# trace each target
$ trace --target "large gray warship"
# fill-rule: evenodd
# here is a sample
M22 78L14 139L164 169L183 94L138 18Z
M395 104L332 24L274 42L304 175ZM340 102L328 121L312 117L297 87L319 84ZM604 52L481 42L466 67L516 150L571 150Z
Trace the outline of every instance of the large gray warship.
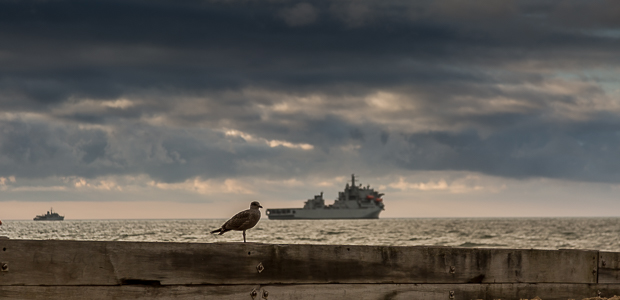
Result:
M381 211L384 210L384 206L382 197L384 194L376 191L368 186L364 187L360 184L356 186L355 177L352 173L351 182L351 186L347 183L343 192L339 192L338 197L332 205L325 205L323 194L317 195L312 199L307 200L303 208L281 208L267 209L266 213L269 219L279 220L288 219L378 219Z
M32 220L39 221L60 221L64 220L64 216L62 216L55 212L54 213L52 207L49 212L48 210L47 213L43 215L38 215Z

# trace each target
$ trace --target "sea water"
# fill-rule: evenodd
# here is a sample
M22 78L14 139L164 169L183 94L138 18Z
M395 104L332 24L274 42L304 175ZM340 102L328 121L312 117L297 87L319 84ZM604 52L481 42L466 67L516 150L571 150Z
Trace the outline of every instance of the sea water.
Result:
M247 241L274 244L344 244L348 245L437 246L530 249L586 249L612 251L620 251L620 218L428 218L400 219L348 220L270 220L263 218L256 227L247 231ZM233 231L228 232L223 235L210 234L209 231L219 228L225 219L171 219L169 220L76 220L54 221L17 221L5 220L0 229L0 236L6 236L12 239L22 239L45 240L49 239L70 240L172 242L206 243L219 242L243 242L242 232Z

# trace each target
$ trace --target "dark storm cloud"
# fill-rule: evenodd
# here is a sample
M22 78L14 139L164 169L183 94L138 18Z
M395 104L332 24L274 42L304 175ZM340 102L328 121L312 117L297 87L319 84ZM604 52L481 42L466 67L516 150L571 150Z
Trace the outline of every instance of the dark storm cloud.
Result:
M592 181L620 181L615 171L619 126L610 91L602 86L603 78L585 76L583 72L603 67L619 68L620 12L615 1L206 1L4 1L0 3L0 111L8 114L1 118L0 175L28 177L146 174L161 181L174 182L197 176L208 178L261 173L287 177L305 170L322 172L317 166L331 165L333 173L340 172L350 150L357 152L359 161L380 172L389 173L388 167L425 170L466 170L518 178L537 176ZM37 114L40 118L15 119L14 114ZM224 134L226 129L242 131L237 136ZM302 150L300 145L310 145L315 148Z
M475 62L479 66L509 63L533 56L554 61L567 55L578 54L588 60L612 59L618 41L584 33L583 28L573 29L563 23L577 12L573 6L545 2L536 5L520 2L464 4L460 1L414 2L386 1L321 1L303 2L189 1L181 3L158 1L21 1L2 3L0 20L2 44L2 89L23 94L25 98L45 103L63 101L70 97L113 98L132 91L170 86L189 91L238 88L249 85L271 86L288 89L315 88L346 84L361 84L368 87L385 87L426 80L443 82L464 73L446 71L445 65L469 66ZM605 29L616 24L609 18L594 22L598 16L608 15L606 2L595 2L591 4L575 3L589 9L591 18L578 18L588 25L587 29ZM589 55L596 48L596 58Z
M36 121L13 120L0 123L4 133L0 136L0 177L16 176L20 178L43 178L51 176L69 177L74 176L93 178L98 176L119 175L149 174L152 178L166 182L175 182L198 176L209 178L237 176L245 169L238 164L246 160L273 160L284 154L288 150L280 148L270 151L268 146L260 144L256 145L249 144L243 139L225 140L223 134L209 131L192 133L187 131L128 124L121 126L114 132L106 132L99 129L81 129L74 125L65 125L50 127L44 123Z
M516 128L483 138L475 130L456 133L431 132L411 135L407 137L411 150L408 154L397 159L398 163L404 164L414 169L457 170L476 170L488 174L518 178L537 177L558 178L581 181L606 182L620 182L620 175L617 171L620 167L620 162L617 157L620 146L620 122L609 119L595 124L573 125L561 128L553 124L532 123L521 128Z

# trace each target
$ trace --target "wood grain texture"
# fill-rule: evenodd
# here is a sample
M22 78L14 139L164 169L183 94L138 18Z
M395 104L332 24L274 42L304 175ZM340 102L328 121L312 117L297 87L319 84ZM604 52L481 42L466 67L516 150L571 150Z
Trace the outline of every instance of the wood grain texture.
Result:
M87 285L91 284L112 285L119 284L114 273L114 267L110 261L106 242L47 241L11 240L0 240L0 261L8 264L9 271L0 273L0 285Z
M0 286L0 299L10 300L25 299L99 300L122 299L151 300L174 299L180 300L209 299L227 300L238 299L253 299L251 295L252 289L258 292L254 299L262 300L264 291L268 292L267 299L276 300L280 299L293 300L317 299L326 300L356 299L379 300L392 299L390 300L406 299L443 300L450 299L451 290L455 299L533 299L537 297L544 300L582 299L596 296L600 290L602 297L609 297L620 294L620 284L528 284L520 283L518 284L317 284L295 285L246 285L194 286L35 286Z
M603 283L620 283L620 253L616 252L599 252L599 258L598 267L599 273L598 278L598 282Z
M341 245L282 245L247 243L214 243L210 244L182 243L60 241L0 240L0 262L8 262L9 272L0 272L0 285L115 285L141 283L168 285L242 284L365 283L465 283L596 283L599 251L556 250L474 249L470 248L428 247L351 246ZM255 267L261 262L265 269L259 273Z

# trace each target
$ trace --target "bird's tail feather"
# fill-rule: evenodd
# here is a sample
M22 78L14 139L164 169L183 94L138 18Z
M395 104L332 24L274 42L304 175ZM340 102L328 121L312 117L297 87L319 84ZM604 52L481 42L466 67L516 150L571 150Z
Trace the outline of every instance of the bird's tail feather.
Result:
M219 233L219 235L221 235L228 231L231 231L226 229L220 228L218 229L217 229L213 231L209 232L212 234L215 233Z

